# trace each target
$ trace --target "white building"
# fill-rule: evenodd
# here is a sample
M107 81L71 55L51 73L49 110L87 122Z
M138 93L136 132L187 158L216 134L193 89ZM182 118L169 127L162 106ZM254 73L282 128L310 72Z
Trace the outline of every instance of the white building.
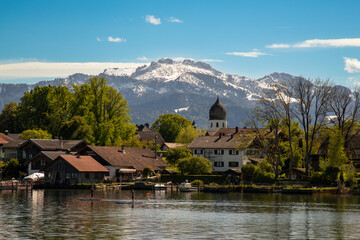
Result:
M243 165L244 156L259 156L259 151L256 147L253 140L256 138L256 135L259 131L267 137L271 137L269 129L246 129L248 128L239 129L238 127L234 128L227 128L226 114L226 110L224 106L220 101L218 97L217 100L210 109L209 114L209 129L206 136L200 136L195 139L188 146L194 156L200 156L209 159L213 166L213 172L224 172L230 169L240 169Z

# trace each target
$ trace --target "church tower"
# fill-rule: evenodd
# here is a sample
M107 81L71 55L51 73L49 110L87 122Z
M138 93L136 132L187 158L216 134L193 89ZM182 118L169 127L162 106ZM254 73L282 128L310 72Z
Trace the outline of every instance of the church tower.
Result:
M220 101L218 96L217 99L210 109L209 114L209 127L208 131L215 131L220 128L227 128L226 111L226 110L223 104Z

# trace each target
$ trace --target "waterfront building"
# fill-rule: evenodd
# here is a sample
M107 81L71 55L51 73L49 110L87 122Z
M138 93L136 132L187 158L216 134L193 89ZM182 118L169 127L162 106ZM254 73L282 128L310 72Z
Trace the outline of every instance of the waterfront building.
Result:
M111 180L116 181L133 180L133 178L141 176L142 170L146 167L150 167L156 172L160 171L164 169L169 166L161 157L156 155L151 149L147 148L137 148L119 147L115 147L93 146L89 145L80 153L83 155L88 155L92 157L109 170L108 176Z
M70 155L60 155L53 161L44 169L44 179L45 183L52 184L65 184L88 183L98 183L103 181L106 174L110 171L107 169L90 156Z

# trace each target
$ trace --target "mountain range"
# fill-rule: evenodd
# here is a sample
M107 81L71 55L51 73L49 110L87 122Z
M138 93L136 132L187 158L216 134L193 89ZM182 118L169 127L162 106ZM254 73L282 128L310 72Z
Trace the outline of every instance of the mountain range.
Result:
M109 85L120 91L128 102L131 112L132 122L139 124L154 122L159 115L167 113L177 113L195 122L199 128L207 128L210 108L218 96L227 109L227 119L230 127L242 126L248 112L251 112L263 91L268 88L270 84L276 81L282 82L289 81L295 77L285 73L273 73L258 79L252 79L242 76L222 73L206 63L189 60L177 61L167 58L155 61L136 68L116 68L106 69L98 75L107 79ZM69 86L73 84L82 84L93 75L77 73L64 78L59 78L49 81L41 81L35 84L0 84L0 108L12 101L19 102L24 92L29 91L36 86L57 85L64 83Z

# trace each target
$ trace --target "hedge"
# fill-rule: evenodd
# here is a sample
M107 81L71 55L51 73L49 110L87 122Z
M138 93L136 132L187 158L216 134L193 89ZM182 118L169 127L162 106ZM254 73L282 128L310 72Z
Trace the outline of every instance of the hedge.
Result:
M190 183L191 182L195 180L200 180L204 182L206 184L214 182L215 183L220 184L224 184L226 181L226 176L220 175L178 175L162 174L161 177L161 182L168 182L170 181L174 183L181 183L186 181L187 179Z

